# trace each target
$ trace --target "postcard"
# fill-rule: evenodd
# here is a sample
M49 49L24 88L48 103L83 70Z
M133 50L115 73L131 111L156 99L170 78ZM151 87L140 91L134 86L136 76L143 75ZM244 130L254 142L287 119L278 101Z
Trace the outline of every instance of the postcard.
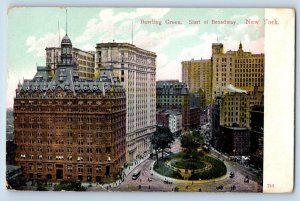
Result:
M45 191L116 191L211 192L292 192L294 184L294 123L295 13L293 9L251 8L125 8L83 7L12 7L8 9L7 54L7 89L6 170L7 190Z

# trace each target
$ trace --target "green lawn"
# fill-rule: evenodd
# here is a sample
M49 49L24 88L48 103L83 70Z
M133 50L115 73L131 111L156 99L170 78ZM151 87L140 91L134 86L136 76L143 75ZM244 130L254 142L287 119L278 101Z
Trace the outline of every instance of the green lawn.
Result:
M154 166L154 170L158 173L167 177L169 177L177 179L183 179L182 175L178 172L175 171L168 167L167 168L166 162L170 160L174 157L175 157L174 153L173 155L168 155L170 156L163 158L165 159L162 159L157 162L155 162Z
M217 159L211 157L207 155L204 155L200 157L198 161L194 162L193 163L192 165L196 166L196 169L201 169L205 167L206 163L210 164L212 166L210 169L192 174L188 179L189 180L207 180L220 177L226 174L227 170L225 164L221 161ZM177 154L173 154L168 156L163 159L159 160L159 162L155 162L154 166L154 170L158 173L167 177L175 178L176 179L184 179L180 172L181 171L176 171L170 168L166 165L167 162L173 159L175 160L171 162L172 167L173 166L181 169L185 169L185 167L189 167L191 161L185 158L183 153L179 153Z

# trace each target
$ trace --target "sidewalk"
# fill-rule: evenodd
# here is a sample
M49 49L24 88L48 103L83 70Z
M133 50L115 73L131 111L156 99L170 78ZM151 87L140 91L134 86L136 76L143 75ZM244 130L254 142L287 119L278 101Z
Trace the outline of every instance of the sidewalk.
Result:
M86 182L82 183L82 186L89 187L100 187L106 190L107 190L113 187L117 187L122 183L122 179L119 179L115 181L116 182L106 184L90 183ZM139 165L148 159L150 155L148 155L144 158L139 160L135 160L132 162L130 163L133 164L128 166L123 170L122 175L124 179Z

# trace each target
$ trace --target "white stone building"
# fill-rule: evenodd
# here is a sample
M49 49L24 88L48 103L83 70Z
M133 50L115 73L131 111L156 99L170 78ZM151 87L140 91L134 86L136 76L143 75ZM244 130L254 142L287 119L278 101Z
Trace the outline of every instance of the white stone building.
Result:
M151 153L151 144L150 140L152 135L155 131L156 125L156 53L139 48L134 45L127 43L114 43L98 43L96 46L96 69L99 71L109 68L113 68L113 73L120 78L126 91L126 105L127 111L126 130L127 152L126 154L128 162L141 158Z
M171 132L174 133L180 132L182 129L182 115L180 113L176 112L170 112L169 117L169 127Z

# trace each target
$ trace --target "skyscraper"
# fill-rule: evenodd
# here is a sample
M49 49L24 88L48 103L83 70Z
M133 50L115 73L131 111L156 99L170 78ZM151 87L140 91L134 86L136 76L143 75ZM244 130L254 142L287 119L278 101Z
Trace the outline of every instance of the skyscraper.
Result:
M119 43L113 42L111 43L98 43L96 46L96 70L100 72L108 68L112 68L115 76L119 77L126 91L126 108L127 118L126 122L127 144L127 160L130 162L136 159L139 159L151 153L151 144L150 139L156 128L156 53L139 48L134 45L127 43Z
M231 85L246 91L250 93L254 92L255 87L259 87L263 89L264 85L264 54L253 54L250 52L244 52L241 42L237 51L232 51L230 50L224 53L223 44L219 43L213 43L212 46L212 101L216 96L226 94L230 90L228 86Z
M191 60L182 62L182 81L188 85L190 91L197 92L202 89L205 95L206 103L211 105L216 96L222 95L230 91L229 86L233 86L249 92L253 94L255 86L263 89L264 85L264 54L254 54L243 50L242 42L240 43L237 51L232 51L230 50L224 53L224 48L222 43L212 43L212 55L211 59Z
M186 83L188 86L190 93L199 93L203 92L204 94L205 101L205 105L207 105L211 103L211 91L212 83L211 76L212 66L211 59L205 59L197 60L191 59L193 60L186 61L182 61L182 82Z

